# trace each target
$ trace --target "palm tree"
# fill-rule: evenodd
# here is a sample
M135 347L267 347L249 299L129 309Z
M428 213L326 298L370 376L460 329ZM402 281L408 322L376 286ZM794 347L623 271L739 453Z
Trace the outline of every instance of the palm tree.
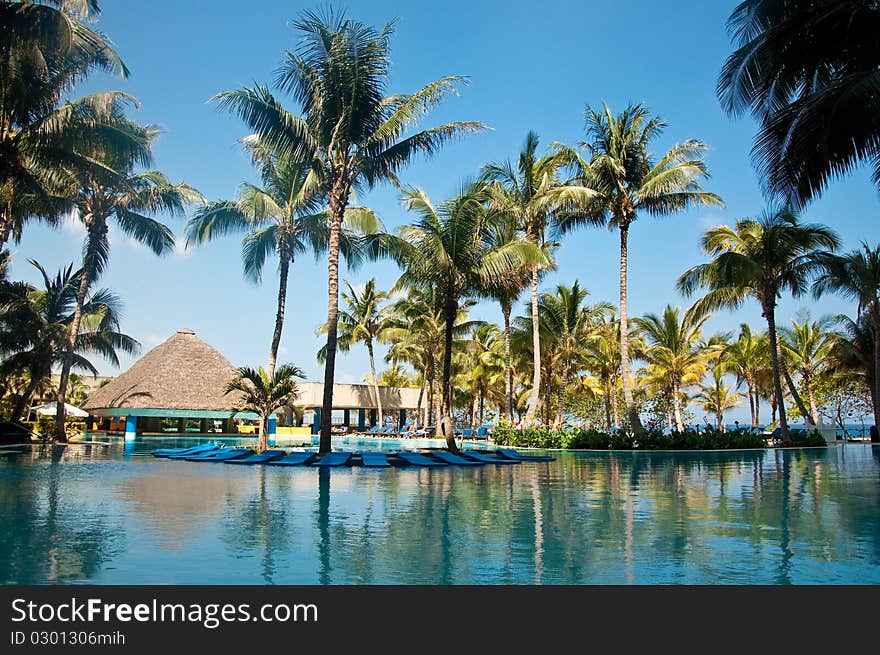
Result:
M667 305L661 317L655 314L648 314L635 320L636 333L645 339L644 357L653 369L654 375L660 375L668 386L667 391L672 401L675 425L679 432L684 430L681 412L681 393L683 388L698 383L707 369L706 351L701 345L702 327L711 315L699 315L689 310L680 315L680 310Z
M284 323L289 271L297 256L312 250L316 257L327 250L329 239L329 213L322 210L326 195L321 184L320 172L313 161L299 161L282 155L254 134L241 140L245 149L260 172L262 187L243 182L236 201L221 200L203 204L188 223L186 228L187 246L201 244L235 231L247 231L242 243L242 257L245 277L256 283L260 282L267 257L272 253L277 254L279 282L275 323L270 344L267 370L269 377L273 377ZM340 239L342 252L351 267L359 262L359 246L354 229L377 230L377 220L370 210L351 208L347 215Z
M550 154L540 157L536 156L539 140L536 133L529 131L515 167L509 160L499 164L490 164L484 167L482 177L489 185L492 206L498 211L536 247L545 251L546 264L532 264L530 272L532 325L533 331L533 377L526 418L526 422L533 421L538 408L541 388L541 353L538 310L538 286L541 269L553 266L547 252L553 244L547 241L547 233L559 213L574 205L583 204L590 194L580 186L564 184L561 175L566 160L557 154ZM518 276L514 276L509 294L513 293ZM502 302L511 297L502 293Z
M35 391L49 380L53 367L69 358L71 367L97 376L98 371L89 359L91 355L99 355L115 366L119 365L117 351L135 355L139 348L137 341L119 331L121 304L117 296L105 288L91 293L80 306L77 302L80 280L85 273L81 270L73 271L72 264L51 277L40 264L31 260L31 264L38 270L42 279L42 287L38 288L22 283L5 287L0 308L0 355L4 356L0 368L2 374L28 372L29 381L12 410L11 420L16 421L23 415ZM70 353L70 335L78 309L80 318Z
M666 125L659 117L651 117L647 108L642 105L629 106L619 115L614 116L604 102L602 112L586 107L587 142L583 143L587 160L571 149L561 148L578 171L578 181L594 194L588 212L574 212L563 221L562 228L567 230L583 224L599 224L618 229L620 236L620 343L623 392L630 426L637 434L644 431L634 403L631 386L627 292L628 242L629 230L641 213L663 216L681 212L691 207L724 204L717 195L702 190L698 181L709 176L702 157L708 147L698 140L689 140L674 146L658 159L649 152L650 143L658 137Z
M610 314L607 318L596 325L583 345L584 350L582 354L585 368L595 376L601 387L605 406L606 424L610 430L611 426L619 427L618 402L621 384L620 347L620 324L615 315Z
M737 48L727 59L718 82L717 92L725 110L734 117L750 111L760 125L752 152L754 162L766 189L799 209L821 193L831 180L842 176L863 162L871 162L874 182L880 186L880 124L876 119L880 111L877 88L880 83L880 53L875 40L880 22L880 8L875 1L858 0L744 0L734 10L727 22Z
M493 277L509 275L519 267L543 260L543 254L526 241L516 241L497 247L487 247L485 236L494 214L484 207L485 196L481 184L465 188L458 196L435 206L424 191L412 187L404 190L403 200L405 207L419 216L415 223L399 228L396 235L375 235L370 244L374 254L392 256L404 270L395 287L401 289L436 287L444 325L441 389L443 413L441 427L450 450L458 452L454 437L452 390L450 386L454 329L461 300L469 296L481 294Z
M342 297L347 308L339 312L339 328L337 347L344 352L348 352L354 343L363 342L367 349L370 363L371 380L377 400L378 422L383 425L384 418L374 355L374 343L384 340L386 331L390 327L388 307L382 305L390 296L387 292L377 291L375 278L371 278L362 288L356 288L346 281L348 292L343 292ZM323 363L326 358L326 346L318 351L318 362ZM327 331L329 325L325 324L319 329L319 334Z
M877 356L876 349L877 345L876 330L873 323L864 313L859 319L855 320L843 315L836 317L837 323L842 327L830 352L830 367L829 372L858 376L869 391L872 401L877 397L878 392L876 360Z
M270 378L266 370L261 367L255 369L248 367L238 367L236 377L228 383L224 390L225 395L236 391L240 396L240 400L236 402L235 412L247 411L259 414L260 420L258 431L258 452L268 449L268 420L270 415L287 405L299 395L295 378L305 378L304 373L300 368L290 364L281 364Z
M323 181L329 196L330 228L328 247L328 327L319 452L328 452L331 447L331 417L338 328L338 262L342 224L352 191L361 186L369 188L385 180L397 181L397 173L419 154L433 155L450 139L485 128L478 122L453 122L410 134L410 128L464 81L461 77L444 77L411 94L385 95L389 77L391 23L380 31L328 9L325 15L307 11L293 26L301 33L300 47L294 52L287 52L276 78L279 87L297 98L304 115L287 114L265 88L257 87L222 93L215 98L238 115L262 138L285 153L321 157Z
M60 104L76 83L95 69L127 77L127 70L104 36L87 26L85 21L97 17L99 10L97 1L65 2L58 0L46 0L39 2L0 2L0 81L0 199L0 250L12 236L20 240L23 223L34 216L53 221L71 207L65 193L79 172L90 171L95 175L112 173L90 156L89 151L95 143L114 144L122 149L139 148L124 134L116 132L106 124L113 116L115 108L128 97L116 92L94 94Z
M703 250L715 258L710 262L692 267L678 279L678 289L690 297L698 288L707 287L709 292L695 304L694 310L700 312L739 307L749 296L758 301L767 322L772 373L775 396L779 405L779 416L783 442L790 442L784 405L781 378L782 363L779 356L775 311L778 299L783 291L788 291L796 298L807 290L810 280L817 272L826 253L822 249L833 250L838 247L839 239L834 231L822 225L799 223L797 215L789 207L765 213L759 220L745 219L737 221L735 228L719 226L708 229L702 239Z
M768 359L767 340L764 335L760 335L754 332L748 324L742 323L740 327L740 333L736 341L727 346L725 356L729 371L736 374L740 385L744 381L747 387L747 394L749 399L751 423L754 428L759 426L759 378L766 367Z
M812 321L808 312L802 312L792 322L792 327L780 327L779 332L782 351L790 360L800 374L802 382L807 393L810 413L814 424L818 424L820 420L815 394L815 378L822 373L829 363L829 358L837 336L832 330L832 317L824 317L816 321Z
M475 427L483 424L485 403L488 398L491 402L494 398L493 390L498 387L497 383L506 376L504 342L503 335L497 325L490 323L483 323L473 327L464 348L460 351L462 362L459 387L471 402L471 426Z
M716 426L719 431L723 429L723 412L741 405L739 393L724 383L723 378L725 371L724 366L716 366L710 374L711 384L700 384L700 391L695 398L700 404L704 411L715 414L716 418Z
M840 257L830 256L823 261L823 270L815 282L813 290L816 298L829 291L838 293L858 303L857 323L865 322L871 326L871 332L876 340L872 349L875 356L873 379L880 379L880 246L872 248L863 242L860 248ZM875 393L872 397L875 425L880 427L880 398Z
M95 156L116 174L110 179L86 175L80 180L80 187L75 196L76 215L86 228L86 239L83 245L83 263L71 326L68 349L70 355L62 362L58 391L58 411L56 417L56 439L64 439L64 405L73 352L74 341L78 333L82 306L88 290L102 274L110 259L109 220L113 217L118 228L132 239L145 245L159 256L169 253L174 247L174 235L167 226L146 215L152 213L167 213L171 215L184 215L185 205L205 200L197 190L186 184L174 184L158 170L135 171L138 165L149 165L151 161L150 146L160 131L152 126L142 126L118 116L115 129L133 134L133 140L144 143L146 147L135 156L110 150L97 152Z
M580 367L583 345L588 339L597 323L614 310L607 302L584 306L584 302L589 292L576 280L571 287L561 284L556 287L555 293L544 292L539 299L539 315L551 335L554 366L558 367L560 380L557 398L556 423L561 422L563 417L565 391L572 374L576 374Z
M407 388L416 386L416 382L407 370L398 363L394 361L390 367L380 372L378 378L378 386L396 388ZM371 384L375 378L371 375L366 377Z

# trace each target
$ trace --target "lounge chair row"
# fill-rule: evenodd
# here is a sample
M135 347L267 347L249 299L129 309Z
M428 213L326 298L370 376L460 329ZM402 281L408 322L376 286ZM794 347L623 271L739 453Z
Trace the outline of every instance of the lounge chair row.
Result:
M212 463L221 462L236 465L249 465L264 464L276 466L299 466L306 465L332 467L348 465L357 462L365 467L374 468L387 467L394 464L428 467L453 465L460 466L479 466L487 464L506 465L529 461L552 461L554 457L544 456L524 455L512 449L499 449L492 454L473 450L465 450L460 455L444 450L438 450L422 453L414 451L380 452L361 452L357 453L334 451L319 458L315 452L302 451L286 452L282 450L267 450L258 454L249 448L229 448L204 445L192 448L154 450L154 456L175 460Z

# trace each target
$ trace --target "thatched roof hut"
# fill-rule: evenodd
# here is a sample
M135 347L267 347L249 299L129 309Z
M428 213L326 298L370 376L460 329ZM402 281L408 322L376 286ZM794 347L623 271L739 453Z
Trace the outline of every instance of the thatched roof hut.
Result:
M149 351L126 371L92 393L82 407L95 416L146 416L220 418L229 418L240 398L236 393L224 394L225 387L236 374L236 368L214 348L197 338L193 330L185 328L179 330L167 340Z

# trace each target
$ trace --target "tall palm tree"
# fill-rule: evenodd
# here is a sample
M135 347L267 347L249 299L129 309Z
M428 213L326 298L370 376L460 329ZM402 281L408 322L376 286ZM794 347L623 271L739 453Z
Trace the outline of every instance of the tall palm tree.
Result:
M744 0L734 10L727 23L736 47L723 67L716 90L726 112L737 117L749 110L760 125L752 152L759 175L767 190L799 208L821 193L832 179L838 178L865 161L873 165L873 180L880 187L880 95L876 92L880 81L880 54L875 37L880 29L880 7L872 0Z
M783 442L790 442L784 405L775 311L781 292L788 291L796 298L807 290L811 279L818 271L826 252L838 248L839 239L833 230L818 224L800 223L796 214L789 207L767 212L758 220L744 219L737 221L735 228L719 226L708 229L702 239L702 249L715 258L708 263L692 267L678 279L678 287L687 297L703 286L710 291L693 306L697 312L739 307L749 296L758 301L767 324L774 391L779 407L779 416Z
M692 207L723 204L719 196L702 190L698 180L708 177L708 170L702 158L707 148L701 141L690 140L675 145L658 159L648 149L666 126L661 118L650 116L649 110L641 104L627 107L622 113L614 116L604 102L602 111L586 108L586 142L582 144L586 158L569 148L560 149L576 168L578 182L594 194L587 212L574 212L561 223L564 231L583 224L598 224L618 229L620 237L620 343L623 392L630 426L637 434L644 431L634 403L631 386L627 292L628 242L629 230L641 213L662 216L681 212Z
M830 363L830 355L837 337L832 328L833 318L825 317L818 320L811 320L809 312L802 312L792 322L791 327L779 327L781 350L789 359L799 374L807 394L810 412L814 424L818 424L820 420L815 393L815 384L817 376L821 374Z
M269 351L267 370L269 377L273 377L284 323L289 272L297 256L312 250L316 257L327 251L329 240L329 213L322 209L326 198L314 160L301 161L285 156L266 144L255 134L241 140L260 174L262 187L243 182L236 201L221 200L202 204L186 226L187 246L204 243L237 231L247 232L242 242L242 257L245 277L256 283L260 281L267 257L273 253L277 255L279 281L275 320ZM358 207L347 213L340 239L341 249L350 266L359 263L359 247L355 228L370 230L377 229L377 221L372 212Z
M139 348L138 341L120 332L121 303L116 295L106 289L94 290L80 306L77 302L82 270L74 271L71 264L51 277L39 263L31 261L42 277L42 286L38 288L24 283L6 287L0 306L0 370L3 374L27 372L30 380L12 410L11 420L18 420L24 413L34 393L40 385L48 382L53 368L69 357L72 368L97 376L98 372L89 358L93 355L99 355L115 366L119 364L117 352L135 354ZM80 318L70 354L70 335L78 308Z
M379 425L383 424L384 418L374 355L374 343L383 341L387 330L391 327L389 319L389 309L383 303L389 299L390 293L377 290L375 278L371 278L361 288L355 288L346 280L347 292L341 294L346 307L339 312L339 329L337 347L344 352L348 352L354 343L363 342L368 352L372 384L377 401L378 417ZM326 346L318 351L318 362L324 362L326 358ZM329 325L325 324L319 330L319 334L327 331Z
M596 325L583 345L585 350L582 354L585 368L595 376L601 387L605 407L606 423L609 429L613 426L618 428L620 424L618 413L618 400L621 386L620 343L620 324L615 314L610 314L607 318Z
M437 289L443 314L444 329L441 389L443 412L441 427L450 450L458 452L454 437L452 390L450 386L454 329L461 299L480 294L494 276L506 276L523 265L542 261L543 253L527 241L516 241L497 247L487 247L485 236L494 214L484 207L485 195L481 185L471 185L456 196L435 206L425 192L416 188L406 188L402 197L406 209L417 214L418 218L413 224L399 228L396 235L375 235L371 243L374 253L391 256L402 266L403 272L395 286L399 289L430 287Z
M682 419L681 394L683 388L698 383L707 369L706 351L700 342L703 326L711 314L700 315L688 309L681 316L680 309L667 305L662 316L648 314L634 320L636 332L645 339L644 358L654 369L655 374L660 373L668 385L668 393L672 401L675 425L679 433L685 429Z
M860 248L840 257L834 256L827 257L823 262L823 270L815 282L813 291L817 298L830 291L838 293L857 302L857 323L866 322L871 326L871 332L876 340L873 346L874 359L873 364L874 368L873 379L880 379L880 246L872 247L863 242ZM872 397L875 425L880 427L880 398L875 393Z
M470 413L472 427L482 425L484 420L484 410L487 397L490 401L494 399L493 390L498 387L497 383L505 377L505 356L503 335L497 325L490 323L483 323L473 327L464 348L460 351L462 362L460 379L462 391L471 402Z
M216 100L239 115L263 139L287 153L314 154L321 158L324 184L329 196L330 232L328 247L328 327L319 452L328 452L331 447L331 416L338 329L338 262L342 224L352 191L361 186L369 188L385 180L397 181L397 173L419 154L433 155L450 139L485 128L480 122L452 122L422 131L409 132L420 119L465 81L457 76L444 77L411 94L384 95L389 81L391 23L378 30L330 10L323 14L306 11L294 25L302 37L297 51L288 52L275 77L280 90L291 93L302 107L302 116L279 112L280 105L264 87L246 88L217 95Z
M561 176L566 158L553 153L538 157L537 152L539 139L536 133L529 131L515 167L510 161L484 166L482 178L489 183L490 196L493 207L502 214L537 248L547 251L552 244L548 241L548 230L553 224L556 216L565 209L582 204L590 194L577 185L565 184ZM534 420L539 403L541 387L541 353L538 310L538 286L541 269L552 267L552 261L548 257L545 265L533 264L530 271L532 327L533 331L533 377L526 418L526 422Z
M142 126L119 117L115 129L133 134L135 139L147 145L136 157L113 150L99 151L94 155L116 174L112 177L84 175L74 198L77 218L82 222L86 230L86 237L83 247L83 261L74 314L72 318L68 349L70 356L65 358L61 367L58 391L58 411L56 417L56 439L64 439L64 405L74 343L79 327L82 306L88 290L102 274L108 263L110 254L109 221L113 217L118 228L132 239L145 245L157 255L161 256L170 252L174 246L173 234L167 226L147 215L157 213L183 215L187 205L205 200L197 190L186 184L175 184L157 170L136 171L138 166L152 163L150 146L160 131L153 126Z
M745 381L749 402L751 423L754 428L759 426L759 378L766 366L768 360L767 339L762 335L755 333L747 323L741 323L738 339L726 347L725 355L729 372L736 373L739 384Z
M298 388L294 378L305 378L304 373L300 368L290 364L283 364L277 368L271 377L263 367L255 369L248 367L237 368L237 374L227 385L224 390L225 395L236 391L240 396L240 400L236 402L236 411L250 411L258 414L260 418L258 433L258 452L268 449L268 420L271 414L286 406L298 396Z
M837 317L837 322L841 327L830 353L830 372L859 377L871 395L872 400L876 398L878 393L876 359L877 355L876 350L877 345L876 330L873 323L865 314L855 320L843 315Z
M94 94L62 103L77 81L98 70L127 77L128 71L105 37L84 22L98 16L99 9L97 1L63 2L59 0L45 0L34 2L5 1L0 3L0 112L0 223L0 250L11 236L20 239L23 222L34 216L53 221L71 207L65 190L73 183L78 172L88 170L95 174L111 172L89 156L90 147L97 142L113 143L122 148L138 147L125 134L115 133L105 120L113 114L112 107L127 97L115 92Z

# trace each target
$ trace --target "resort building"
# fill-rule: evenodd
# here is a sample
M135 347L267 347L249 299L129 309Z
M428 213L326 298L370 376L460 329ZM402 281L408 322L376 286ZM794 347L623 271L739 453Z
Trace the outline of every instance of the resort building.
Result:
M224 394L225 386L236 376L236 368L217 350L197 337L193 330L184 328L145 354L126 371L94 391L82 406L90 415L87 428L93 430L95 419L102 421L104 430L124 429L126 440L134 440L138 434L193 433L230 434L251 433L258 416L251 412L235 411L241 399L238 393ZM378 405L373 387L365 384L334 384L334 424L348 426L350 430L363 430L376 423ZM278 416L269 419L270 441L279 432L308 434L318 432L324 384L312 382L298 382L300 393L282 420L287 428L278 428ZM405 424L408 412L417 409L419 389L380 387L383 412L399 425ZM304 428L293 427L297 413Z

